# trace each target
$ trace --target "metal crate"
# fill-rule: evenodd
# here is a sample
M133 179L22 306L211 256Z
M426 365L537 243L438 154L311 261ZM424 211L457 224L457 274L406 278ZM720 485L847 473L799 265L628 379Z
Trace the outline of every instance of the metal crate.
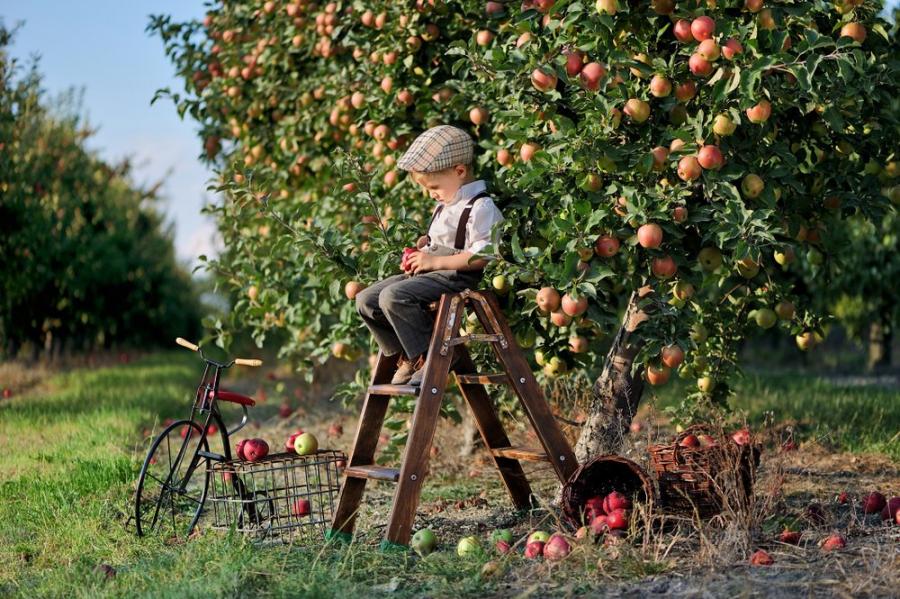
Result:
M291 542L316 542L324 539L326 529L330 526L341 481L341 472L347 458L342 452L334 450L320 450L313 454L275 453L255 462L237 460L212 463L208 501L212 512L211 528L222 530L234 529L260 540ZM298 500L309 501L309 514L298 515Z

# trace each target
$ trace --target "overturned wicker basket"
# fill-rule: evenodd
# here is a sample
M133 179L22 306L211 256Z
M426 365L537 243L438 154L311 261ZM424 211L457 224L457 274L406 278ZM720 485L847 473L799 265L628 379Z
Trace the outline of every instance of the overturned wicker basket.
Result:
M735 510L747 506L751 497L756 468L759 464L760 450L759 445L739 445L730 439L718 437L715 445L703 447L683 447L678 444L689 434L710 434L710 428L703 425L696 425L688 428L678 435L672 443L663 445L651 445L648 450L659 488L659 495L663 510L675 514L691 516L696 514L705 519L720 513L726 504Z
M562 505L565 516L573 526L581 526L585 502L591 497L598 495L605 495L615 490L620 492L638 503L652 501L655 496L653 482L644 470L632 461L617 455L610 454L597 457L580 466L572 475L563 487L562 498Z

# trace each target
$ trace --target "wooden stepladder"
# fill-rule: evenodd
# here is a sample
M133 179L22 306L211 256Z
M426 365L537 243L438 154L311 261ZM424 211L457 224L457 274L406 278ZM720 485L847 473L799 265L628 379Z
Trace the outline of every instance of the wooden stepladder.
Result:
M491 292L464 290L463 292L443 295L437 307L437 314L420 387L388 384L397 368L397 357L379 355L363 405L353 446L328 537L350 539L367 480L383 480L397 483L385 539L381 546L405 545L409 542L445 388L447 384L454 349L460 354L453 373L464 398L472 411L478 429L516 508L523 509L533 506L531 489L519 461L545 461L551 464L560 481L565 482L578 466L574 453L555 420L539 386L501 311L497 299ZM375 465L375 452L390 397L397 395L418 396L406 445L399 470ZM510 384L519 399L542 446L542 451L512 446L485 388L486 384ZM505 371L497 374L478 374L465 345L471 342L489 342ZM459 331L464 309L468 305L473 309L486 333L460 336Z

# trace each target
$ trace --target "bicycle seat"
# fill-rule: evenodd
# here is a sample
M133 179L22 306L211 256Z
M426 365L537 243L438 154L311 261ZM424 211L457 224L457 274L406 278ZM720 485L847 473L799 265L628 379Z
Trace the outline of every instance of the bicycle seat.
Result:
M221 389L218 390L218 398L219 400L231 402L247 406L255 406L255 400L251 397L242 394ZM212 398L213 392L209 391L209 397Z

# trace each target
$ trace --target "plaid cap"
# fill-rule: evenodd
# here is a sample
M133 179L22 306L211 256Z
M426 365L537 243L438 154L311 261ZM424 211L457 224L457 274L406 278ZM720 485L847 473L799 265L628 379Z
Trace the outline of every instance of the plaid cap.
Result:
M471 164L473 160L474 143L469 134L460 128L448 125L440 125L427 130L417 137L399 160L397 166L403 170L429 173L446 169L458 164Z

